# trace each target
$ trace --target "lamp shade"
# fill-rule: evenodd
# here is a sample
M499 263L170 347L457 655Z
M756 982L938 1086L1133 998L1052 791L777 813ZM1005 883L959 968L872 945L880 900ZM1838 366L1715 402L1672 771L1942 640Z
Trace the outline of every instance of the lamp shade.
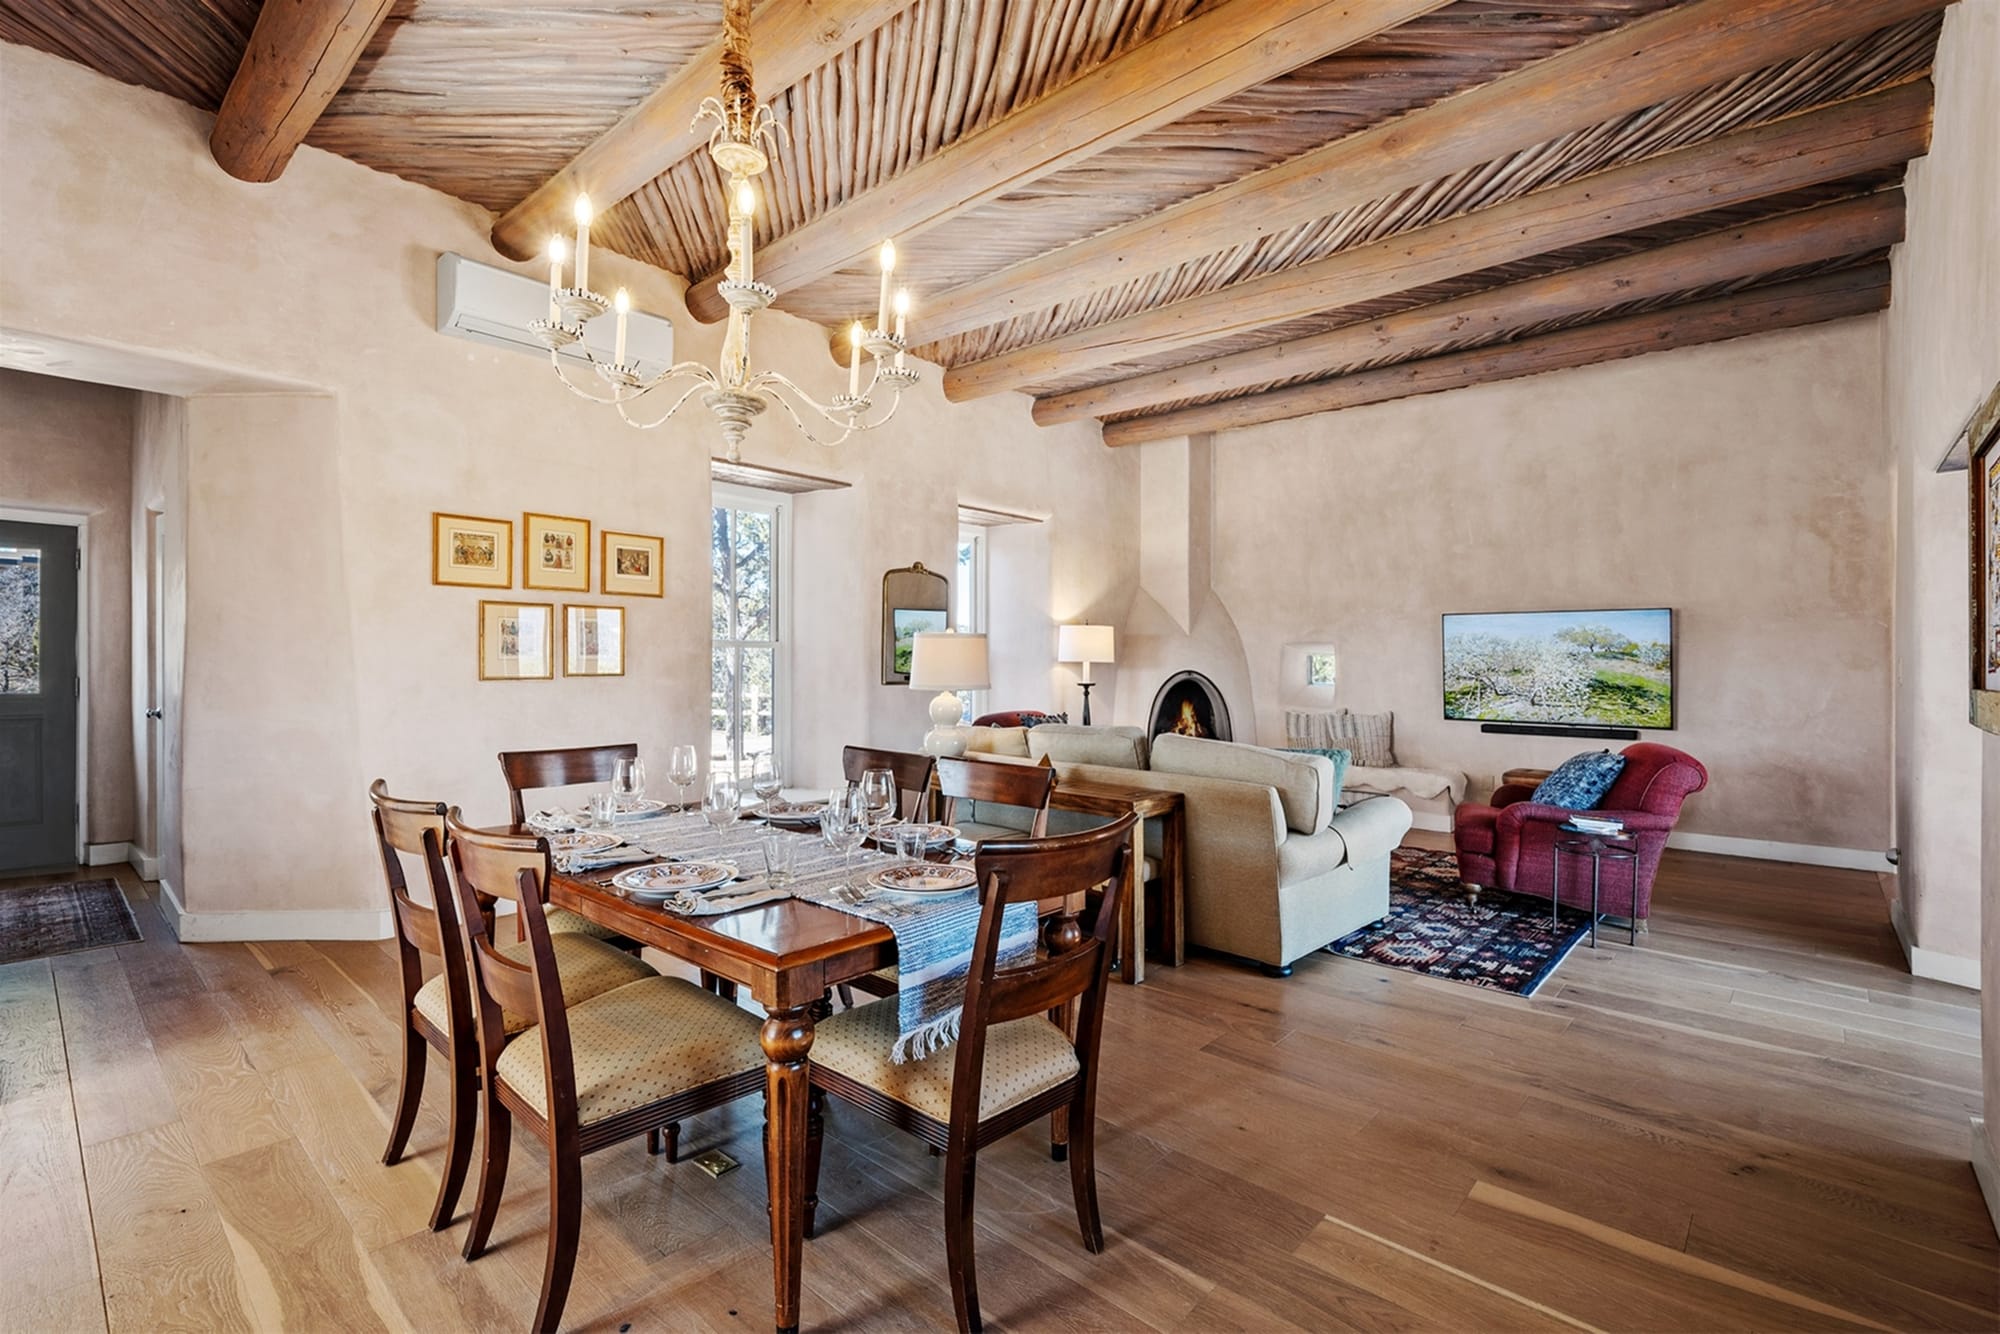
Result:
M1115 663L1114 628L1108 625L1066 624L1058 627L1058 649L1057 658L1058 662L1099 663Z
M990 678L987 635L965 634L949 632L918 632L913 639L909 684L912 689L938 691L981 690L990 689Z

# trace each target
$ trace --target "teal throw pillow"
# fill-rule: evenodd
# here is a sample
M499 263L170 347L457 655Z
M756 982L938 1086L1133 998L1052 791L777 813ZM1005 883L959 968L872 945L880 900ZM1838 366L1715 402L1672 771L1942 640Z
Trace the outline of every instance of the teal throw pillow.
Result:
M1346 771L1352 759L1350 752L1344 749L1297 747L1286 747L1289 752L1321 756L1330 760L1334 769L1333 792L1333 803L1337 808L1339 804Z

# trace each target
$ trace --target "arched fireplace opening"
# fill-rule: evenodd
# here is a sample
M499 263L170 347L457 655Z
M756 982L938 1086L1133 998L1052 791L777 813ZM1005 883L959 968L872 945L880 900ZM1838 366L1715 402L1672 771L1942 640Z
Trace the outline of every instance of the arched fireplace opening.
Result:
M1232 734L1229 710L1219 689L1212 680L1199 672L1181 671L1168 678L1155 696L1149 738L1169 733L1221 740L1232 740Z

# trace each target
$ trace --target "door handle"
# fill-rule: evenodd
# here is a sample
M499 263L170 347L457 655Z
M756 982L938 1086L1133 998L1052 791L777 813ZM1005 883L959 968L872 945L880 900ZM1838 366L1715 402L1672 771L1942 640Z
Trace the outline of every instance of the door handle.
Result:
M145 710L145 718L153 720L159 720L163 718L163 709L155 707Z

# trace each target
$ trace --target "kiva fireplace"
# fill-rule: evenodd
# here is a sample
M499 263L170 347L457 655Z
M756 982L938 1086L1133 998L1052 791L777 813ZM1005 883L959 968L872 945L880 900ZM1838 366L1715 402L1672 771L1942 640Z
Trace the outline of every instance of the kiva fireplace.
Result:
M1149 738L1168 733L1220 740L1232 740L1229 710L1219 689L1212 680L1199 672L1181 671L1168 678L1155 696Z

